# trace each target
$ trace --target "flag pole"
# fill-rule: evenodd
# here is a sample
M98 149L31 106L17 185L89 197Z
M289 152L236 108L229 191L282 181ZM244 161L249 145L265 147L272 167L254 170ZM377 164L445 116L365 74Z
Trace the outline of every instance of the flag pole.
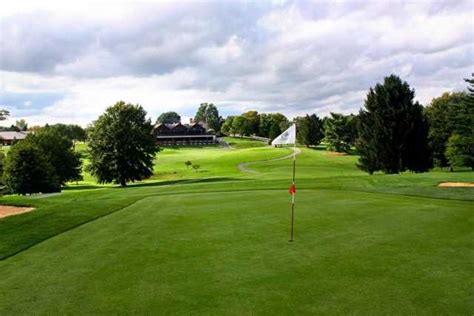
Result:
M295 192L293 189L292 195L291 217L291 236L289 241L292 242L294 241L294 216L295 196ZM295 186L295 180L296 160L296 138L295 140L293 150L293 166L292 185L294 189Z
M291 223L290 238L289 242L294 242L294 221L295 209L294 211L295 203L295 196L296 190L295 186L296 156L297 151L296 136L296 122L281 134L274 139L271 143L273 146L284 145L288 145L293 144L293 162L292 183L289 192L292 195L291 200Z

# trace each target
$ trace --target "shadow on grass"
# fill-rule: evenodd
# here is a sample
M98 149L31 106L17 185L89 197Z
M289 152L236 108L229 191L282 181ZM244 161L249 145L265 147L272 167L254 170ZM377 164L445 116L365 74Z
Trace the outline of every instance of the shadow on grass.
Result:
M62 188L62 191L76 191L87 190L102 189L106 188L111 189L137 188L144 187L158 187L163 186L185 184L208 183L230 181L249 181L246 179L227 177L217 177L213 178L206 178L170 180L160 181L150 181L142 182L128 183L126 187L122 187L118 185L98 185L80 185L82 184L77 185L71 184L67 186Z
M319 144L321 145L306 147L306 146L304 147L312 150L321 151L333 152L329 150L325 144ZM357 156L358 154L357 150L355 148L351 148L349 152L347 153L340 153L350 156Z
M87 190L100 189L107 188L107 186L99 185L87 185L77 184L79 185L74 184L70 184L62 188L62 191L66 191L75 190L73 191Z
M219 144L210 144L206 145L194 145L170 146L162 146L160 147L160 151L166 151L166 149L171 149L175 150L184 149L199 149L214 148L218 148L220 147Z
M320 144L321 145L313 146L308 146L310 147L304 146L300 146L306 148L313 150L320 151L326 151L326 145Z
M126 188L149 187L155 187L171 185L185 184L208 183L218 182L231 181L249 181L246 179L227 177L214 177L216 178L188 179L172 180L162 181L146 182L136 183L132 183L128 184ZM123 189L123 187L117 186L112 187L114 188Z

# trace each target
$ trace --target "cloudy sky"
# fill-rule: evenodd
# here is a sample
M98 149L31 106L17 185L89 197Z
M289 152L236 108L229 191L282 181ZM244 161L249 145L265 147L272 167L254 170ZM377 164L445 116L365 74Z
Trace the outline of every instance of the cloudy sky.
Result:
M209 1L78 1L74 4L63 1L15 1L2 1L0 13L0 107L10 110L11 116L4 126L24 117L30 125L59 122L86 124L95 119L108 106L120 100L143 105L153 119L163 111L175 110L185 118L193 116L200 102L214 102L224 115L235 114L251 109L282 112L290 117L307 113L327 114L330 110L347 113L357 111L362 105L368 89L391 73L399 75L416 90L416 99L425 104L445 91L464 90L466 84L462 81L474 71L474 0L430 1Z

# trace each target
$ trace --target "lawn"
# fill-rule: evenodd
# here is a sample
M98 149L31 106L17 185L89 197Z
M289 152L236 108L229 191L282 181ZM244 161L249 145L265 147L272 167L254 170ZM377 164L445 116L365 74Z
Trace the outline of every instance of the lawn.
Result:
M262 143L245 145L245 140L231 148L168 148L158 154L154 179L125 188L93 185L91 181L73 185L61 195L41 199L10 196L2 198L2 203L36 206L38 210L0 220L0 314L204 314L209 315L276 314L280 315L309 314L372 314L381 315L404 314L438 314L471 315L474 308L473 270L474 250L474 189L435 187L441 181L474 181L473 172L432 172L425 174L367 175L355 168L356 156L333 156L321 150L303 148L297 159L296 241L289 244L289 201L288 188L291 175L291 160L267 161L251 165L253 173L244 173L237 168L240 163L281 157L290 154L291 150L271 148ZM202 169L198 173L183 164L187 160L200 164Z
M264 147L269 145L261 141L247 138L233 137L225 137L224 140L231 148L242 149L256 147Z

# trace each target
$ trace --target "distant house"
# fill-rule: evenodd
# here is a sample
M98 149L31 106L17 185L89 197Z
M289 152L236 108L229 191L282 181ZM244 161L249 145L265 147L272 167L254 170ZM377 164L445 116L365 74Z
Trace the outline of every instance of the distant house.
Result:
M172 124L164 124L160 123L154 126L154 134L158 144L163 146L172 145L193 145L212 144L216 143L216 136L205 128L200 123L196 123L191 120L189 124L174 123Z
M27 136L28 132L20 131L22 132L12 131L0 131L0 144L3 145L11 145L13 141L18 140L22 140Z

